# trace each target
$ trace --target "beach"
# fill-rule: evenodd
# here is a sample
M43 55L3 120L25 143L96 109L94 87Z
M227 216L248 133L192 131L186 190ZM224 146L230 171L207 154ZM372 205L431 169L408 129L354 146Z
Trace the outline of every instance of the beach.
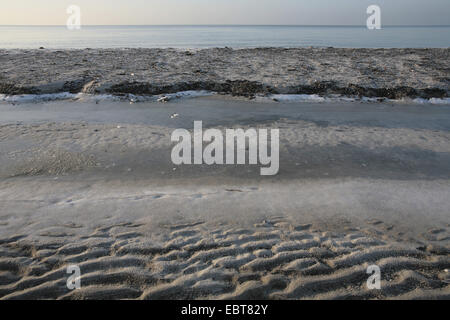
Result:
M142 79L139 71L127 62L122 66L126 75L114 77L107 72L91 86L97 95L65 100L24 102L2 101L0 107L0 299L450 299L450 237L450 106L407 102L367 102L356 99L350 101L286 102L263 99L251 90L233 96L232 92L191 98L174 98L164 103L152 100L130 103L131 95L123 95L117 100L109 98L113 86L135 78L152 83L161 83L157 93L166 94L180 87L167 84L170 79L188 83L191 75L176 75ZM276 176L260 176L259 165L174 165L171 161L171 134L177 127L192 131L195 120L202 120L204 128L276 128L280 130L280 170ZM18 76L7 80L17 90L35 94L56 93L64 89L55 85L50 92L46 84L58 83L57 71L65 80L77 79L81 71L76 68L71 75L56 59L52 72L36 77L46 60L34 66L36 74L24 71L26 52L1 52L10 55L9 66L17 66ZM410 86L422 95L427 87L448 92L444 60L429 74L414 78L397 74L397 84L377 76L380 87ZM75 264L81 269L81 289L67 289L67 267ZM367 288L367 268L375 264L381 268L381 290ZM264 83L280 92L294 84L271 70L272 77ZM206 75L198 77L256 81L263 71L257 75ZM339 73L335 81L356 81L364 88L363 79ZM66 55L92 57L85 51L68 51ZM186 53L168 50L166 54L189 59ZM58 55L56 52L32 51L34 55Z
M336 95L397 99L408 98L448 98L449 76L449 49L367 49L333 48L269 48L239 49L223 48L192 50L170 49L96 49L62 50L45 49L39 50L0 50L0 62L2 66L0 73L0 94L53 94L61 92L124 95L128 94L145 95L165 94L191 90L204 90L240 96L252 97L258 94L301 94Z
M13 314L31 310L38 314L41 300L78 302L76 313L81 311L83 302L112 301L113 307L98 308L102 314L126 310L116 301L127 300L167 319L283 318L283 314L299 314L310 301L314 316L332 309L315 306L328 300L403 301L450 300L450 1L413 1L405 0L372 2L323 0L235 1L141 0L119 1L40 1L25 0L5 3L0 11L0 306L14 308ZM343 304L343 317L356 312ZM17 308L17 303L32 303L33 308ZM333 305L334 316L340 311Z

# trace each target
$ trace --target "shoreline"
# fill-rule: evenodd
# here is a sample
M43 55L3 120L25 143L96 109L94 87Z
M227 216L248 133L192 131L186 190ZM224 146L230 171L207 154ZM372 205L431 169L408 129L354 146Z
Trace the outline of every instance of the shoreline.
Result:
M77 93L64 92L49 94L15 94L11 95L5 94L0 94L0 103L18 104L41 103L56 101L75 101L84 102L95 101L96 103L105 102L130 102L130 104L146 102L160 102L164 103L180 99L189 99L203 97L213 96L232 97L243 100L251 100L266 103L276 102L285 103L386 103L397 105L405 104L420 105L450 105L450 98L416 98L404 97L400 99L391 99L383 97L349 96L333 94L328 96L322 96L315 94L270 94L268 95L256 94L250 97L246 96L235 96L228 94L202 90L200 91L183 91L165 94L151 95L119 94L121 95L107 94L99 94Z
M245 49L215 48L194 50L158 49L94 49L72 50L0 50L0 62L5 68L0 74L0 94L12 95L29 94L81 93L123 95L155 95L168 94L184 91L196 91L203 90L243 97L252 98L256 95L295 94L317 95L324 97L335 95L396 99L409 98L449 98L450 49L355 49L333 48L267 48Z

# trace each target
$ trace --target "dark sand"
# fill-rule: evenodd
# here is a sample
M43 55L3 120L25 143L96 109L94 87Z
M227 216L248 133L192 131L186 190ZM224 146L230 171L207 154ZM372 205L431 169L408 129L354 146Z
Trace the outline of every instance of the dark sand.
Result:
M256 94L283 93L296 94L317 94L324 95L335 94L400 99L406 97L439 98L448 97L450 68L449 49L362 49L306 48L287 49L277 48L244 49L236 50L226 48L189 51L170 49L105 49L63 50L0 50L0 94L46 93L69 92L128 94L164 94L188 90L205 90L250 97Z

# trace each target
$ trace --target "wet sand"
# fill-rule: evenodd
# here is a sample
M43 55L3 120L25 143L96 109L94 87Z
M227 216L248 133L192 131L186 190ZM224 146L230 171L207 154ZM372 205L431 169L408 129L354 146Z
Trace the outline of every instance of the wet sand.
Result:
M0 297L5 299L24 298L78 299L101 298L179 299L319 299L344 298L383 299L406 298L449 298L450 238L450 106L353 103L317 104L291 103L264 103L219 96L161 103L85 102L56 102L18 105L0 104L0 252ZM170 134L174 128L192 129L192 121L202 119L207 128L255 127L280 129L280 173L273 177L260 177L259 166L174 166L170 161ZM66 267L70 264L79 264L82 274L80 290L68 291ZM368 290L366 268L373 264L380 266L382 274L382 290Z

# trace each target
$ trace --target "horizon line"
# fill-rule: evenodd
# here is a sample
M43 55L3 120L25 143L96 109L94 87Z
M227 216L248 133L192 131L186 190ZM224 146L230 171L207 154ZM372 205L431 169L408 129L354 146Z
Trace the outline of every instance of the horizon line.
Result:
M127 26L145 27L152 26L206 26L229 27L233 27L252 26L256 27L261 26L288 27L365 27L365 24L358 24L346 25L342 24L334 25L309 24L305 25L298 24L97 24L83 24L80 26L106 26L110 27ZM5 26L12 27L65 27L65 24L51 24L47 25L43 24L32 24L28 25L18 24L0 24L0 26L5 27ZM438 24L426 24L410 25L406 24L398 25L387 25L387 24L382 27L450 27L450 24L446 25Z

